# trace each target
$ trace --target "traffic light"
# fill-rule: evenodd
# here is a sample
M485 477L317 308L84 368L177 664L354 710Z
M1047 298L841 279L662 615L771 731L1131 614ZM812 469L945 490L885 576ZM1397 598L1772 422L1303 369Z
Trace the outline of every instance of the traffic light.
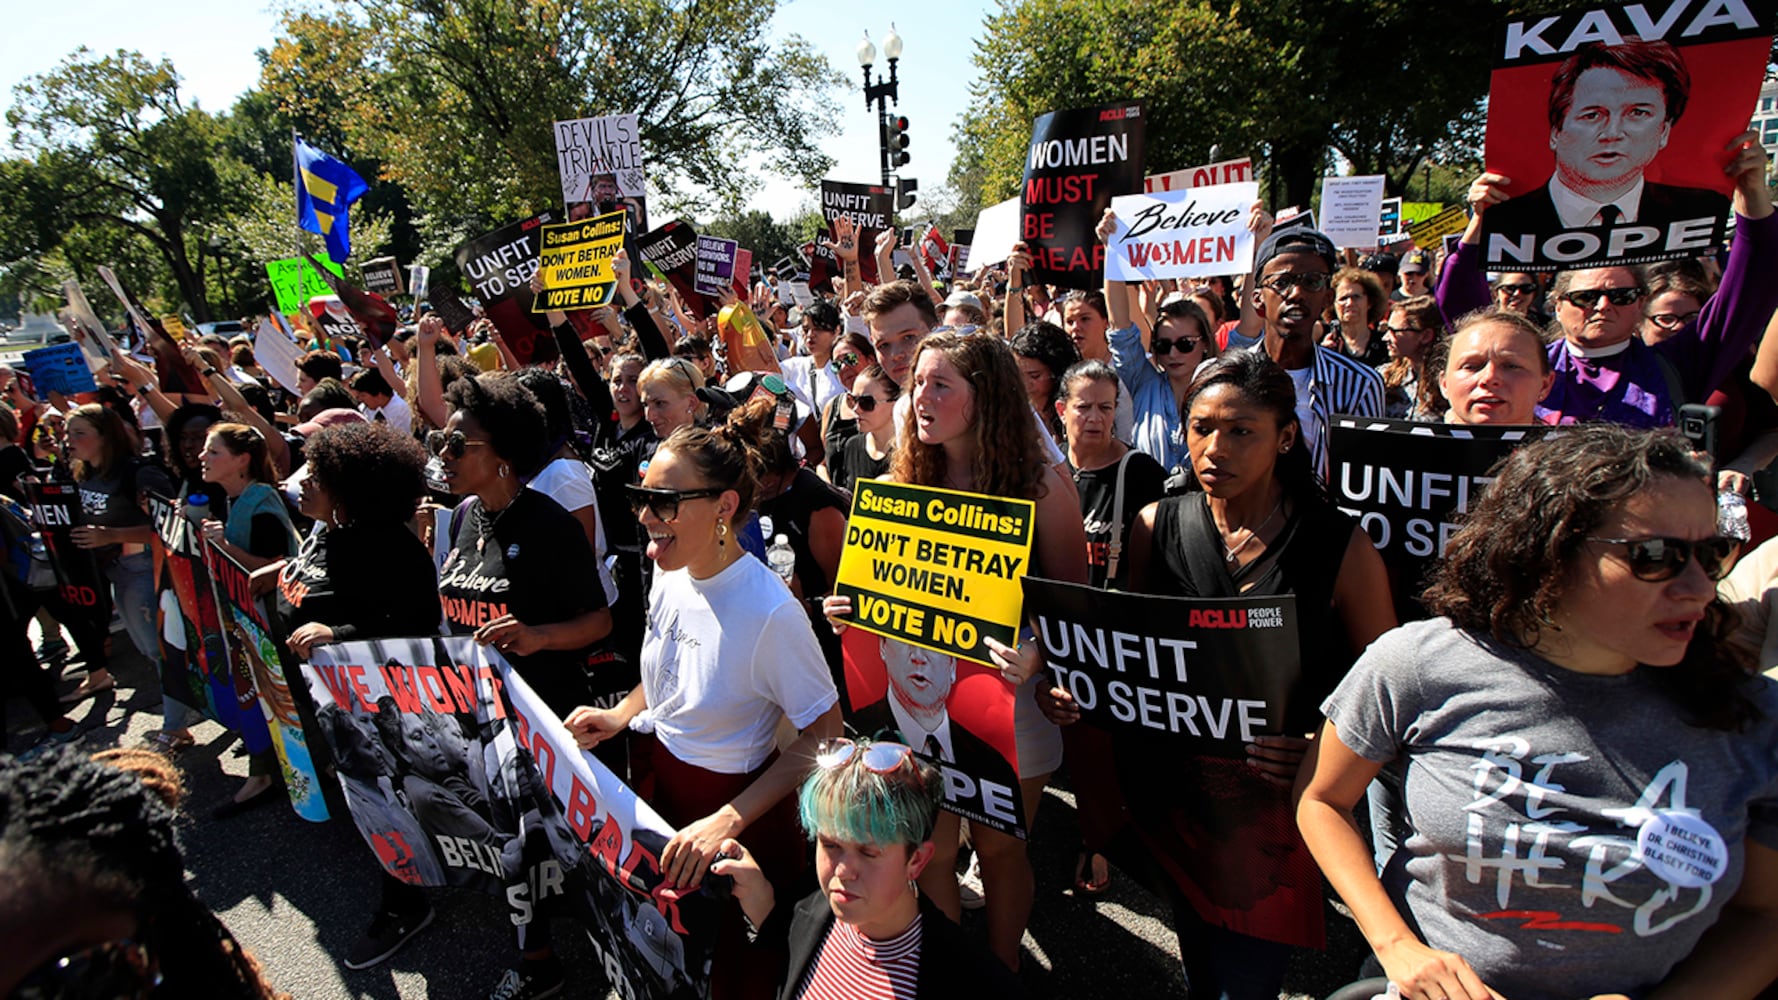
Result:
M915 192L917 188L917 180L910 178L897 179L896 206L896 211L900 213L908 211L916 201Z
M886 147L888 151L891 168L903 166L909 162L909 155L906 150L910 143L906 131L910 123L906 116L896 115L888 119Z

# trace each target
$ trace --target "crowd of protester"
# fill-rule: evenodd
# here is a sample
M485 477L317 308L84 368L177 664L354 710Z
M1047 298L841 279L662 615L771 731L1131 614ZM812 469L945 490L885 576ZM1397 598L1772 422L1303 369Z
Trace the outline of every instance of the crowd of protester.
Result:
M891 734L845 732L840 638L853 606L833 593L852 490L868 478L1034 501L1031 576L1135 593L1200 598L1295 594L1302 668L1281 733L1248 744L1249 763L1295 808L1302 838L1372 950L1349 996L1381 995L1385 978L1409 999L1756 997L1778 973L1778 694L1758 670L1778 666L1770 600L1776 520L1757 508L1747 545L1718 532L1718 493L1748 495L1778 449L1778 230L1757 144L1730 161L1737 226L1721 257L1538 275L1480 269L1480 219L1503 198L1491 173L1470 188L1471 226L1453 251L1353 254L1254 205L1252 274L1069 291L1033 283L1030 254L943 281L913 253L897 278L893 232L873 246L884 282L862 281L858 233L839 225L829 245L844 274L797 306L788 275L770 274L705 320L665 282L635 280L620 255L616 306L545 317L548 363L524 365L485 318L456 331L424 306L384 348L303 328L299 384L286 391L255 365L249 338L200 337L183 346L200 383L169 391L150 360L117 354L95 399L36 401L12 378L0 411L0 492L21 501L29 476L74 480L85 516L73 539L97 557L124 631L115 641L17 572L4 573L4 682L44 723L30 750L0 768L0 871L30 866L41 886L0 879L0 923L25 927L21 906L58 914L91 882L81 934L47 940L40 924L0 962L0 995L45 996L98 961L158 996L272 996L257 965L186 890L168 824L197 713L169 692L146 755L83 762L55 686L70 663L85 669L67 704L116 686L107 645L127 640L161 681L146 491L208 507L200 528L271 594L296 657L333 642L445 633L497 648L581 745L615 768L676 831L659 859L670 886L691 891L714 870L734 884L712 964L715 997L1020 996L1021 944L1036 896L1027 842L940 809L939 778ZM1426 593L1424 620L1405 622L1373 539L1329 498L1330 427L1336 414L1464 424L1573 425L1514 452L1455 536ZM1063 770L1084 804L1104 788L1098 768L1167 767L1090 728L1031 642L991 648L1010 688L1026 831L1035 828L1045 785ZM1720 834L1720 879L1674 931L1664 882L1630 862L1605 871L1572 820L1640 809L1633 824L1705 822ZM1192 997L1276 998L1291 949L1208 922L1164 879ZM337 960L355 970L382 963L434 919L430 894L388 873L364 894L365 936ZM517 960L492 989L496 1000L549 996L596 971L565 968L542 920L519 927ZM1544 922L1582 922L1601 906L1638 932L1578 934L1563 954L1527 945ZM1715 467L1672 429L1685 401L1724 409ZM1505 808L1529 868L1483 868L1474 842ZM283 799L269 751L213 822ZM1098 893L1117 875L1086 836L1072 875L1077 893ZM1538 886L1536 912L1497 904L1497 879ZM1480 796L1488 770L1511 769L1519 795ZM1644 786L1683 760L1675 792L1650 800ZM985 909L985 940L959 931L962 908ZM320 714L344 746L360 738L349 721ZM781 539L795 556L779 570L765 555Z

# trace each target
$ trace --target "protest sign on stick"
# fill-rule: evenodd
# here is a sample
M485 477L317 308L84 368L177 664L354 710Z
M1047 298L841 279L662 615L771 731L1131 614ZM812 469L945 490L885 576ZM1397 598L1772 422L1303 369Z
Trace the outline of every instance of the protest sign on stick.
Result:
M1019 581L1028 571L1035 505L1031 502L871 479L857 483L834 592L853 600L852 624L877 634L977 662L989 662L986 637L1014 646L1021 600Z
M532 313L589 309L609 303L617 286L613 262L623 251L625 217L619 210L592 219L542 226L540 270L544 292L533 300Z
M612 986L621 997L648 998L706 995L718 901L706 893L668 894L659 858L674 831L595 757L579 750L564 725L497 653L467 637L427 637L317 646L302 669L354 823L387 872L410 885L471 887L501 897L515 926L569 910L581 914Z
M1082 289L1099 289L1103 280L1105 247L1097 241L1096 228L1113 197L1141 191L1144 159L1144 123L1142 101L1046 113L1035 120L1026 158L1022 185L1019 235L1032 252L1032 280Z
M1367 249L1377 246L1381 208L1386 180L1381 174L1349 177L1323 177L1319 213L1322 231L1338 248Z
M1482 266L1489 270L1543 271L1701 256L1721 245L1729 215L1733 180L1723 172L1731 141L1744 131L1764 79L1772 41L1775 0L1724 0L1713 3L1652 5L1641 3L1591 4L1557 13L1503 17L1495 38L1485 146L1485 168L1509 179L1503 201L1483 213Z
M501 333L511 351L524 364L552 362L558 355L553 338L548 336L545 318L534 314L530 281L539 266L543 227L557 221L556 213L547 211L465 242L454 250L454 258L460 271L469 281L488 318ZM433 288L431 292L435 300L443 289ZM450 326L452 319L441 314L441 318Z
M1247 224L1250 207L1258 198L1258 185L1252 181L1187 190L1120 196L1111 201L1118 228L1108 242L1107 277L1127 282L1166 278L1203 277L1246 273L1251 270L1255 242Z
M697 291L708 296L720 297L725 288L732 287L736 271L738 244L735 240L701 235L697 239L694 281Z
M1244 157L1235 159L1144 177L1144 192L1151 194L1251 181L1255 181L1251 159Z
M1026 607L1056 685L1071 693L1082 713L1082 723L1111 736L1113 766L1082 803L1118 815L1093 817L1103 828L1118 829L1125 809L1131 827L1107 845L1115 860L1122 848L1148 855L1130 870L1161 869L1207 923L1297 947L1323 947L1324 933L1319 871L1297 832L1289 789L1268 783L1252 765L1247 747L1260 735L1304 735L1316 726L1319 706L1304 688L1295 597L1177 598L1129 594L1027 578Z
M571 221L622 210L629 216L630 232L638 234L647 231L645 170L638 117L635 113L555 121L554 130L564 207Z
M293 257L269 262L264 266L277 303L278 311L285 315L295 315L312 297L331 294L331 288L308 257ZM343 267L322 255L313 259L319 261L326 270L343 278Z
M635 239L635 245L644 263L659 277L669 282L677 292L695 319L702 319L717 312L715 305L696 288L697 232L684 220L674 220Z

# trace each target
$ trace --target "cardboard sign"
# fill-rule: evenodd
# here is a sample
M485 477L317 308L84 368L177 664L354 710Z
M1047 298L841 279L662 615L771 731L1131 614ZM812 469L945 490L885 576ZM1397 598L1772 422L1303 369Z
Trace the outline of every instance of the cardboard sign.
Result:
M1706 3L1600 3L1548 15L1503 18L1495 40L1485 147L1486 170L1511 178L1504 201L1483 213L1482 267L1487 270L1543 271L1695 257L1722 244L1734 181L1723 172L1729 142L1745 130L1765 75L1773 34L1774 0L1720 0Z
M1401 210L1401 218L1404 225L1420 222L1442 212L1446 207L1443 203L1402 201Z
M1408 228L1417 246L1427 249L1440 242L1446 235L1461 235L1469 226L1469 214L1464 206L1450 206L1431 216L1410 224Z
M1144 192L1150 194L1236 183L1256 180L1250 158L1244 157L1201 166L1187 168L1144 178Z
M977 267L992 266L1006 262L1020 238L1021 200L1015 197L985 208L978 213L969 255Z
M69 305L67 316L70 335L83 349L89 370L96 374L109 362L117 347L101 321L91 307L77 280L71 279L63 284L66 299Z
M563 200L570 221L621 210L627 213L633 234L647 231L645 171L638 116L633 113L553 122Z
M874 633L980 663L991 660L984 641L989 636L1013 646L1022 598L1018 583L1029 568L1034 512L1033 502L865 479L857 484L834 592L853 599L853 625Z
M296 314L315 296L331 294L331 288L309 259L298 257L269 261L265 269L274 294L278 311L286 315ZM326 269L337 276L343 277L343 267L323 255L312 259L319 260Z
M1322 182L1319 212L1321 230L1339 248L1367 249L1377 246L1379 222L1386 179L1382 174L1348 177L1325 177Z
M261 319L256 328L254 340L254 356L264 370L287 392L297 393L300 373L296 365L305 352L294 341L280 322L274 322L270 317Z
M738 244L735 240L699 235L697 239L694 279L694 288L703 294L719 298L725 289L732 286L736 272Z
M21 359L32 377L39 400L47 401L49 392L57 392L68 397L96 391L98 387L80 344L71 341L23 352Z
M1004 682L993 667L857 629L849 629L842 635L847 725L861 736L902 742L941 772L945 808L969 820L1021 838L1025 836L1013 716L1015 690Z
M542 276L543 294L534 298L531 312L581 310L607 304L614 295L617 278L612 264L623 251L625 216L621 209L589 220L542 226L542 246L539 272Z
M361 266L366 291L385 297L404 294L402 270L394 257L388 256L365 261Z
M1133 193L1141 188L1144 157L1143 103L1139 101L1047 113L1036 119L1027 152L1021 194L1020 235L1033 256L1032 281L1082 289L1098 289L1103 283L1105 247L1097 241L1096 226L1114 196Z
M499 330L507 345L523 364L553 361L558 355L553 338L548 335L542 315L534 315L530 282L539 265L542 246L541 228L557 221L555 213L547 211L463 243L454 252L455 261L482 304L486 316Z
M1111 206L1117 221L1117 229L1107 244L1106 272L1109 279L1123 281L1241 274L1251 271L1255 244L1247 223L1250 205L1258 199L1258 185L1254 181L1186 190L1114 197Z

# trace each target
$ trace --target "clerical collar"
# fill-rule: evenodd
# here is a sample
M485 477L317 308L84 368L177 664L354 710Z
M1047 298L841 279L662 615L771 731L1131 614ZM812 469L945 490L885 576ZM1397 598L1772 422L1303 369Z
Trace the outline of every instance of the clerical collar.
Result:
M1566 350L1571 356L1587 359L1597 359L1614 356L1628 350L1630 346L1630 338L1626 339L1617 343L1607 346L1592 348L1582 347L1570 341L1565 341Z

